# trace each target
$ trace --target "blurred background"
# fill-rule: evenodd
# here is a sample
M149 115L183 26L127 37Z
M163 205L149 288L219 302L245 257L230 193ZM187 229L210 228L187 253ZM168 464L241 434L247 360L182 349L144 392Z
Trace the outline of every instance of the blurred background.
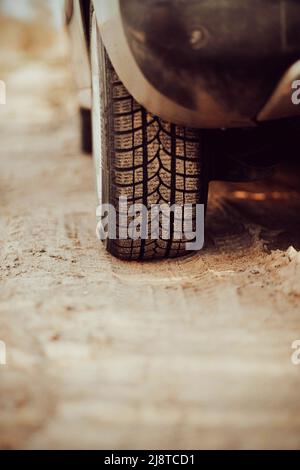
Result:
M2 15L12 16L12 17L27 21L32 21L43 18L44 21L46 17L49 22L51 22L57 26L61 26L63 18L62 13L62 7L65 0L16 0L12 2L11 0L0 0L0 7Z
M24 53L30 52L35 53L39 51L45 50L45 46L50 46L55 39L55 34L62 30L63 24L63 0L17 0L13 1L5 0L0 0L0 45L2 58L6 57L8 52L10 53L15 50L15 52ZM2 73L4 66L2 62Z
M39 129L52 127L60 124L60 118L68 116L76 119L76 105L72 73L69 56L69 45L64 27L64 19L63 0L16 0L12 2L8 0L0 0L0 79L6 83L6 97L7 105L1 109L0 117L1 125L0 132L5 132L6 126L11 127L12 121L16 132L19 124L22 131L28 126L31 130L34 125ZM31 124L27 118L30 109Z

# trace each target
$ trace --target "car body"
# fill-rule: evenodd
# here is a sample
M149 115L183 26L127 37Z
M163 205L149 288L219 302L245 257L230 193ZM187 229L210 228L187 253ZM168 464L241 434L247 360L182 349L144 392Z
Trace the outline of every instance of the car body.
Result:
M293 99L300 82L300 2L295 0L65 0L66 21L71 38L82 125L83 148L90 151L91 141L91 118L99 204L115 204L118 197L127 197L134 202L142 203L148 212L153 201L165 203L171 207L177 204L207 205L208 188L210 180L247 181L267 176L284 152L284 145L290 122L297 122L300 115L299 99ZM170 216L172 241L166 242L161 235L154 247L143 240L118 243L111 241L106 244L109 251L124 259L148 259L173 256L184 254L184 238L175 241L174 216Z
M138 102L153 113L171 122L201 128L248 127L263 121L299 115L300 107L294 106L291 100L292 83L300 78L300 3L296 0L163 0L93 0L101 35L113 65L125 86ZM91 83L88 64L86 12L88 1L68 1L68 11L73 10L73 15L69 16L70 26L76 40L76 61L81 69L79 89L83 106L90 106L89 100Z

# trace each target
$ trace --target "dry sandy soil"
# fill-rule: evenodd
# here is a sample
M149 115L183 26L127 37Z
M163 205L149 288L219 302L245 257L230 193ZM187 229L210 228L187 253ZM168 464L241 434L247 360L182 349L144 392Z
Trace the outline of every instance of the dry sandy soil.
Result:
M1 449L158 448L300 448L300 368L291 363L292 342L300 338L300 254L300 210L299 173L294 167L288 176L281 168L277 176L265 182L249 185L212 184L210 210L207 220L206 248L200 253L182 260L140 264L120 262L107 254L95 238L95 200L92 161L79 153L76 102L64 38L60 37L47 48L34 46L46 33L34 36L32 41L26 44L27 50L3 48L1 55L1 79L7 82L7 105L0 108L1 127L0 202L0 338L7 345L7 366L0 366L0 445Z

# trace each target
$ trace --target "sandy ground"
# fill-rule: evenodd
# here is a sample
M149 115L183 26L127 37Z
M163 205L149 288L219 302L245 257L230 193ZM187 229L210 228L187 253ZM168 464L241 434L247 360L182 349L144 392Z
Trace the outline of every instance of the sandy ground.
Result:
M107 254L95 238L95 201L92 160L79 153L77 115L71 68L66 62L64 39L58 37L58 42L46 50L40 47L28 54L14 49L1 52L1 78L7 82L7 105L0 108L1 127L0 196L0 338L7 345L7 366L0 366L0 445L1 449L158 448L300 448L300 411L299 402L300 368L291 363L292 342L300 338L300 260L296 250L300 248L300 215L299 172L293 167L288 176L282 169L274 179L253 185L211 185L211 205L207 221L206 248L200 253L182 260L140 264L120 262Z

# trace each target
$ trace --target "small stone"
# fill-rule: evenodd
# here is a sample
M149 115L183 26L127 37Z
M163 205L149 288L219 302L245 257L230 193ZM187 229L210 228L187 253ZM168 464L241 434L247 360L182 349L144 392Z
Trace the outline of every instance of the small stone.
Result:
M254 268L250 270L250 273L254 275L256 275L260 274L260 270L256 268Z
M294 247L290 246L286 253L290 262L294 261L295 262L300 264L300 252L297 251Z

